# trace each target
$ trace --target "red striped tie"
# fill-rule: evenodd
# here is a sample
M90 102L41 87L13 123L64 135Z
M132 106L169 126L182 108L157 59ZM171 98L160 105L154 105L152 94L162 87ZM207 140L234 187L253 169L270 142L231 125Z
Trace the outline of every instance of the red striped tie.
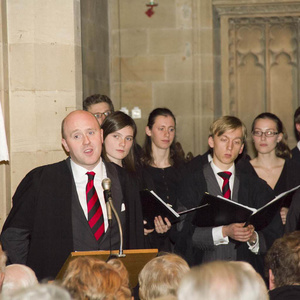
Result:
M99 199L96 190L94 186L94 179L95 173L93 172L87 172L88 178L88 182L86 188L86 195L88 211L88 222L97 241L102 236L104 232L104 223L103 214Z
M231 192L229 183L229 179L232 174L231 172L225 171L223 172L219 172L218 175L223 178L224 182L223 180L222 193L224 198L231 199Z

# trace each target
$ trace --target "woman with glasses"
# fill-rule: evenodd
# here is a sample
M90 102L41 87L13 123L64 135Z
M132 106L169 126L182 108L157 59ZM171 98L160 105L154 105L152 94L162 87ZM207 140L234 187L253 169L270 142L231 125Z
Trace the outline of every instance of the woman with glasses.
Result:
M275 114L266 112L257 116L252 123L252 136L253 144L258 155L249 162L253 168L253 171L261 178L267 182L270 187L274 190L276 195L277 195L300 184L300 166L290 159L291 157L291 152L287 144L287 134L282 122ZM283 208L281 212L282 221L284 225L286 221L287 208Z

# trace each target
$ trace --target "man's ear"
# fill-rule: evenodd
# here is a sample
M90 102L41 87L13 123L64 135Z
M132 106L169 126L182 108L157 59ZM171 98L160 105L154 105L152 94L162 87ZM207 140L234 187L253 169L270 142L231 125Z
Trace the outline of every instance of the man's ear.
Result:
M3 283L5 275L5 273L0 273L0 294L1 292Z
M276 288L275 284L275 280L274 275L271 269L269 269L269 290L272 290Z
M65 139L63 137L62 139L62 144L66 152L70 152L69 149L68 145Z
M208 141L208 145L211 147L209 148L214 148L214 140L212 136L209 136Z
M103 139L103 128L102 130L101 128L100 133L101 144L103 144L104 140Z
M151 130L150 130L149 126L146 126L145 130L146 134L150 137L152 134Z
M295 126L298 133L300 133L300 123L296 123Z
M242 153L244 148L244 144L243 143L239 152L240 155Z

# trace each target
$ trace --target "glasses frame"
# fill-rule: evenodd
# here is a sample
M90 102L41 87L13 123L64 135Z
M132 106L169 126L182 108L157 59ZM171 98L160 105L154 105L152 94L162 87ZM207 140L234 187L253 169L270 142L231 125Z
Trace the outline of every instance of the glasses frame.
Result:
M104 114L105 118L111 114L112 113L110 110L102 113L97 113L93 114L97 119L101 119Z
M271 131L273 130L262 131L258 130L254 130L253 132L252 130L252 135L258 137L262 137L263 135L267 138L268 137L273 137L279 134L279 132ZM271 133L271 136L270 134L266 135L268 134L266 133ZM255 132L258 133L260 134L255 134Z

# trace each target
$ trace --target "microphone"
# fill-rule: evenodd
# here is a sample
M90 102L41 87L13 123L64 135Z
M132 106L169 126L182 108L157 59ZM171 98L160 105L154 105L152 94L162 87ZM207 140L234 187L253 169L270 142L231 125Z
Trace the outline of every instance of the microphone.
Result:
M103 192L106 205L107 212L108 218L109 226L111 226L112 220L112 212L111 208L110 201L112 201L111 190L111 180L108 178L104 178L102 182Z
M127 256L123 253L123 234L121 222L117 212L114 206L112 201L111 190L111 181L109 178L105 178L102 182L103 191L106 204L107 211L109 223L111 227L112 219L112 212L113 210L119 229L120 239L120 243L119 254L116 256L119 257L123 257Z

